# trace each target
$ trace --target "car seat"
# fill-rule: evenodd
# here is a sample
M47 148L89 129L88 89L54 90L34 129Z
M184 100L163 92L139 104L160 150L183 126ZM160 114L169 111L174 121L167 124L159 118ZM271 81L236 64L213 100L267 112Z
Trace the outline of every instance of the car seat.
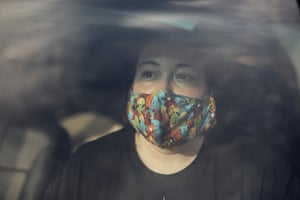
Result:
M70 153L70 140L65 130L58 125L42 125L5 123L1 123L0 126L0 200L40 200L42 197L51 177L60 163L64 162L68 157Z

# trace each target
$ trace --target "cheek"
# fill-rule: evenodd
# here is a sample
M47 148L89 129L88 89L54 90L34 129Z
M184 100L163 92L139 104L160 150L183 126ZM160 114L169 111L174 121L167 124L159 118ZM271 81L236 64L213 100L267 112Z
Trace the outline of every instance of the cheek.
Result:
M141 81L135 81L132 87L134 92L143 93L149 94L157 90L165 90L165 88L164 88L162 83L160 82L151 82L143 81L145 82Z
M158 90L162 90L164 91L171 90L173 93L189 97L196 98L200 98L206 95L206 87L203 85L205 84L199 84L203 86L201 87L181 87L174 83L167 86L167 83L160 81L149 82L145 81L146 82L140 81L135 81L132 88L134 92L150 94L151 93Z
M185 96L195 98L200 98L204 96L205 95L205 91L204 89L196 88L184 88L176 87L178 88L174 88L173 91L174 93Z
M172 91L177 94L189 97L196 98L201 98L207 95L208 90L207 88L207 84L203 81L199 81L198 83L188 84L180 84L173 82L172 87Z

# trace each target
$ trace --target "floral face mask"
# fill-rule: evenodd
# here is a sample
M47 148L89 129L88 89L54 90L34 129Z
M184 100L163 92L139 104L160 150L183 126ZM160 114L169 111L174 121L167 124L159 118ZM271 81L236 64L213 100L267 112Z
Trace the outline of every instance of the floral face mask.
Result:
M210 95L200 99L192 98L179 95L169 92L162 91L155 91L149 94L130 92L128 103L128 108L127 110L128 118L133 127L139 132L150 142L162 148L168 148L175 144L182 144L198 135L204 134L212 127L216 124L216 119L215 115L216 109L214 98Z

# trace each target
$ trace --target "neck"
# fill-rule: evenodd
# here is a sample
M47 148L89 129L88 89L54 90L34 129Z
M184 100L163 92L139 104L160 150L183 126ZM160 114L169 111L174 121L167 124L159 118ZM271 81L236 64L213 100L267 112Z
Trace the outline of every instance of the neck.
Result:
M136 133L135 138L136 149L140 158L146 167L152 171L156 173L163 174L167 175L176 173L183 170L187 167L196 159L197 155L203 144L204 136L199 136L186 143L181 145L173 146L170 148L163 149L154 145L146 140L140 133Z

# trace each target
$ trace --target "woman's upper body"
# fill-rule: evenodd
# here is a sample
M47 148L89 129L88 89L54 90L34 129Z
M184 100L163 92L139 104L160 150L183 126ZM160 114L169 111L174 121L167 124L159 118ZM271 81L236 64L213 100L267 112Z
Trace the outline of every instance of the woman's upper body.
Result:
M135 130L131 128L127 128L84 145L74 154L66 165L56 177L48 189L45 199L54 200L63 200L67 199L78 200L110 199L111 200L128 199L132 200L139 199L160 200L165 199L176 200L180 200L184 199L189 200L199 199L212 200L238 200L242 199L249 200L296 200L300 198L299 187L299 183L294 174L291 167L278 156L264 145L252 139L245 137L240 137L230 141L219 144L215 143L209 137L205 139L201 149L193 162L187 167L178 172L166 175L161 173L155 172L147 167L141 159L135 146Z

